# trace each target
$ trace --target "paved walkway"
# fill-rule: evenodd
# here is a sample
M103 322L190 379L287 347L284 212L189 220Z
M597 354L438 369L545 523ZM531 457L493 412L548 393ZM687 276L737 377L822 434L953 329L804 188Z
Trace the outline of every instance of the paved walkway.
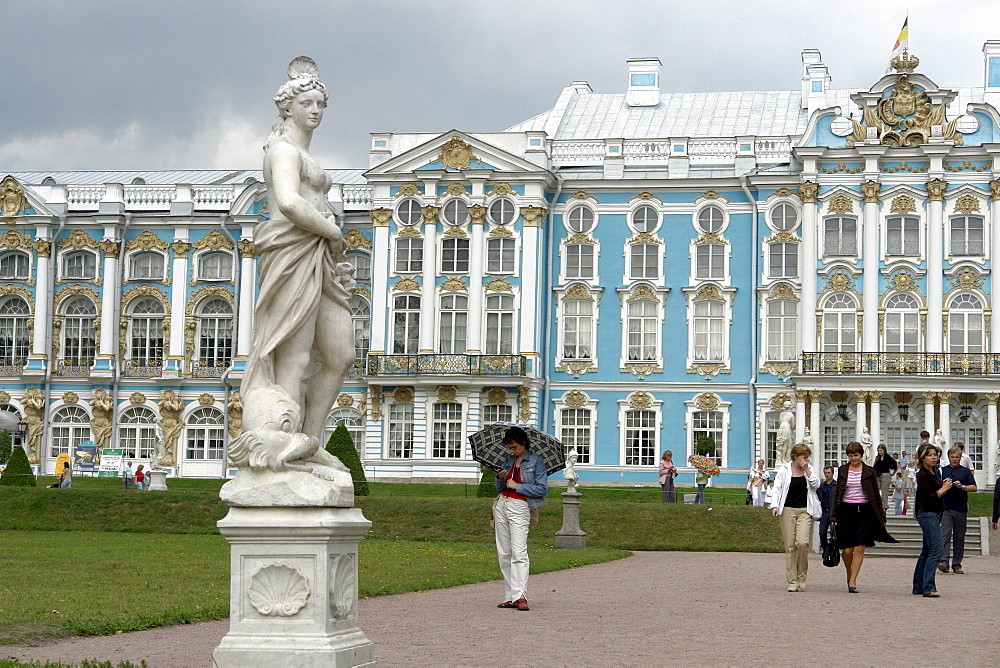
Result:
M966 575L938 574L939 599L927 599L909 594L914 560L887 558L867 559L859 579L860 594L847 594L843 568L827 569L813 557L807 593L786 592L783 555L774 554L645 552L620 561L534 576L530 580L530 613L496 609L503 590L498 582L361 600L361 627L374 642L381 666L444 665L494 666L507 665L744 665L826 663L865 665L997 665L997 591L1000 586L1000 557L967 558ZM228 629L228 621L218 621L104 637L71 639L30 647L0 647L0 657L71 662L89 658L117 661L146 659L152 668L209 667L213 649ZM945 622L954 621L961 643L944 641Z

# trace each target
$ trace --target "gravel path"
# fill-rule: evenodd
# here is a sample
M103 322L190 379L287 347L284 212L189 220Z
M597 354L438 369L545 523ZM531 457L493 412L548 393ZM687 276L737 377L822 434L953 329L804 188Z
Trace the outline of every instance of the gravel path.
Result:
M938 574L939 600L910 595L913 559L869 558L859 578L860 595L847 594L844 568L827 569L813 556L807 592L787 593L782 554L646 552L618 561L530 577L530 613L496 609L503 588L496 582L361 600L361 627L374 642L381 666L440 665L752 665L826 662L861 665L996 664L996 591L1000 581L1000 560L994 556L966 559L966 575ZM0 657L75 662L87 658L116 661L145 659L154 668L204 667L211 665L211 652L229 628L226 620L102 637L70 639L27 647L0 647ZM961 645L942 642L941 624L956 619Z

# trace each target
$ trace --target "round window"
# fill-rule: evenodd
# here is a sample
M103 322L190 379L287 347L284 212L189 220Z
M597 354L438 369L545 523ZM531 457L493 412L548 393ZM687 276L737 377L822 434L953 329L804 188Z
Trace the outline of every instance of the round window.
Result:
M500 225L509 225L515 218L516 214L516 210L513 202L505 198L499 198L490 205L488 212L490 220L493 224Z
M445 204L442 208L441 216L444 223L450 226L456 226L465 224L469 218L467 205L462 199L452 199Z
M568 212L566 219L569 229L574 232L587 232L593 227L594 219L594 213L588 208L584 206L578 206Z
M631 217L633 228L639 233L650 232L655 229L658 223L658 216L656 210L651 205L642 205L633 212Z
M418 224L422 216L420 204L416 199L410 198L402 200L396 210L396 219L399 224L408 226Z
M698 228L704 233L716 233L721 230L724 222L724 214L720 208L713 206L708 206L700 211L698 215Z
M781 203L772 209L771 214L771 221L774 228L779 231L785 231L790 230L796 227L798 222L798 213L793 205L786 203Z

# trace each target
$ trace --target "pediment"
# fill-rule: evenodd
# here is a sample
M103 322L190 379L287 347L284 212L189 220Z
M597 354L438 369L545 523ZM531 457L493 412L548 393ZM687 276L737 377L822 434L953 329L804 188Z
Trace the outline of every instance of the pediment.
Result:
M13 176L9 174L0 181L0 217L5 218L33 215L52 216L53 212L45 205L45 201L29 186L22 184Z
M365 173L367 178L383 175L435 170L453 173L476 170L484 170L504 173L537 172L545 171L537 165L477 137L455 130L451 130L406 151L382 163Z

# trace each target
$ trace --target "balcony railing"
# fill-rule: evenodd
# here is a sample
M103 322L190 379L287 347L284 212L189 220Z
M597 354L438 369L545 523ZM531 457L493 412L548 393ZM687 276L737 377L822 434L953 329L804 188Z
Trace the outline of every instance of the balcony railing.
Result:
M802 374L886 375L979 376L1000 376L1000 353L905 353L871 352L841 353L829 352L804 352L802 356Z
M126 377L149 378L160 377L162 374L162 360L157 359L143 360L139 359L137 360L126 360L123 365L123 375Z
M230 364L228 361L220 361L213 363L205 363L198 361L193 361L191 364L191 376L198 378L221 378Z
M527 368L527 357L520 355L429 354L407 355L384 355L368 354L367 374L371 376L398 375L468 375L525 376Z
M65 377L89 377L94 361L93 359L63 359L56 362L54 371L55 375Z
M22 374L23 370L27 363L27 359L0 359L0 376L18 376Z

